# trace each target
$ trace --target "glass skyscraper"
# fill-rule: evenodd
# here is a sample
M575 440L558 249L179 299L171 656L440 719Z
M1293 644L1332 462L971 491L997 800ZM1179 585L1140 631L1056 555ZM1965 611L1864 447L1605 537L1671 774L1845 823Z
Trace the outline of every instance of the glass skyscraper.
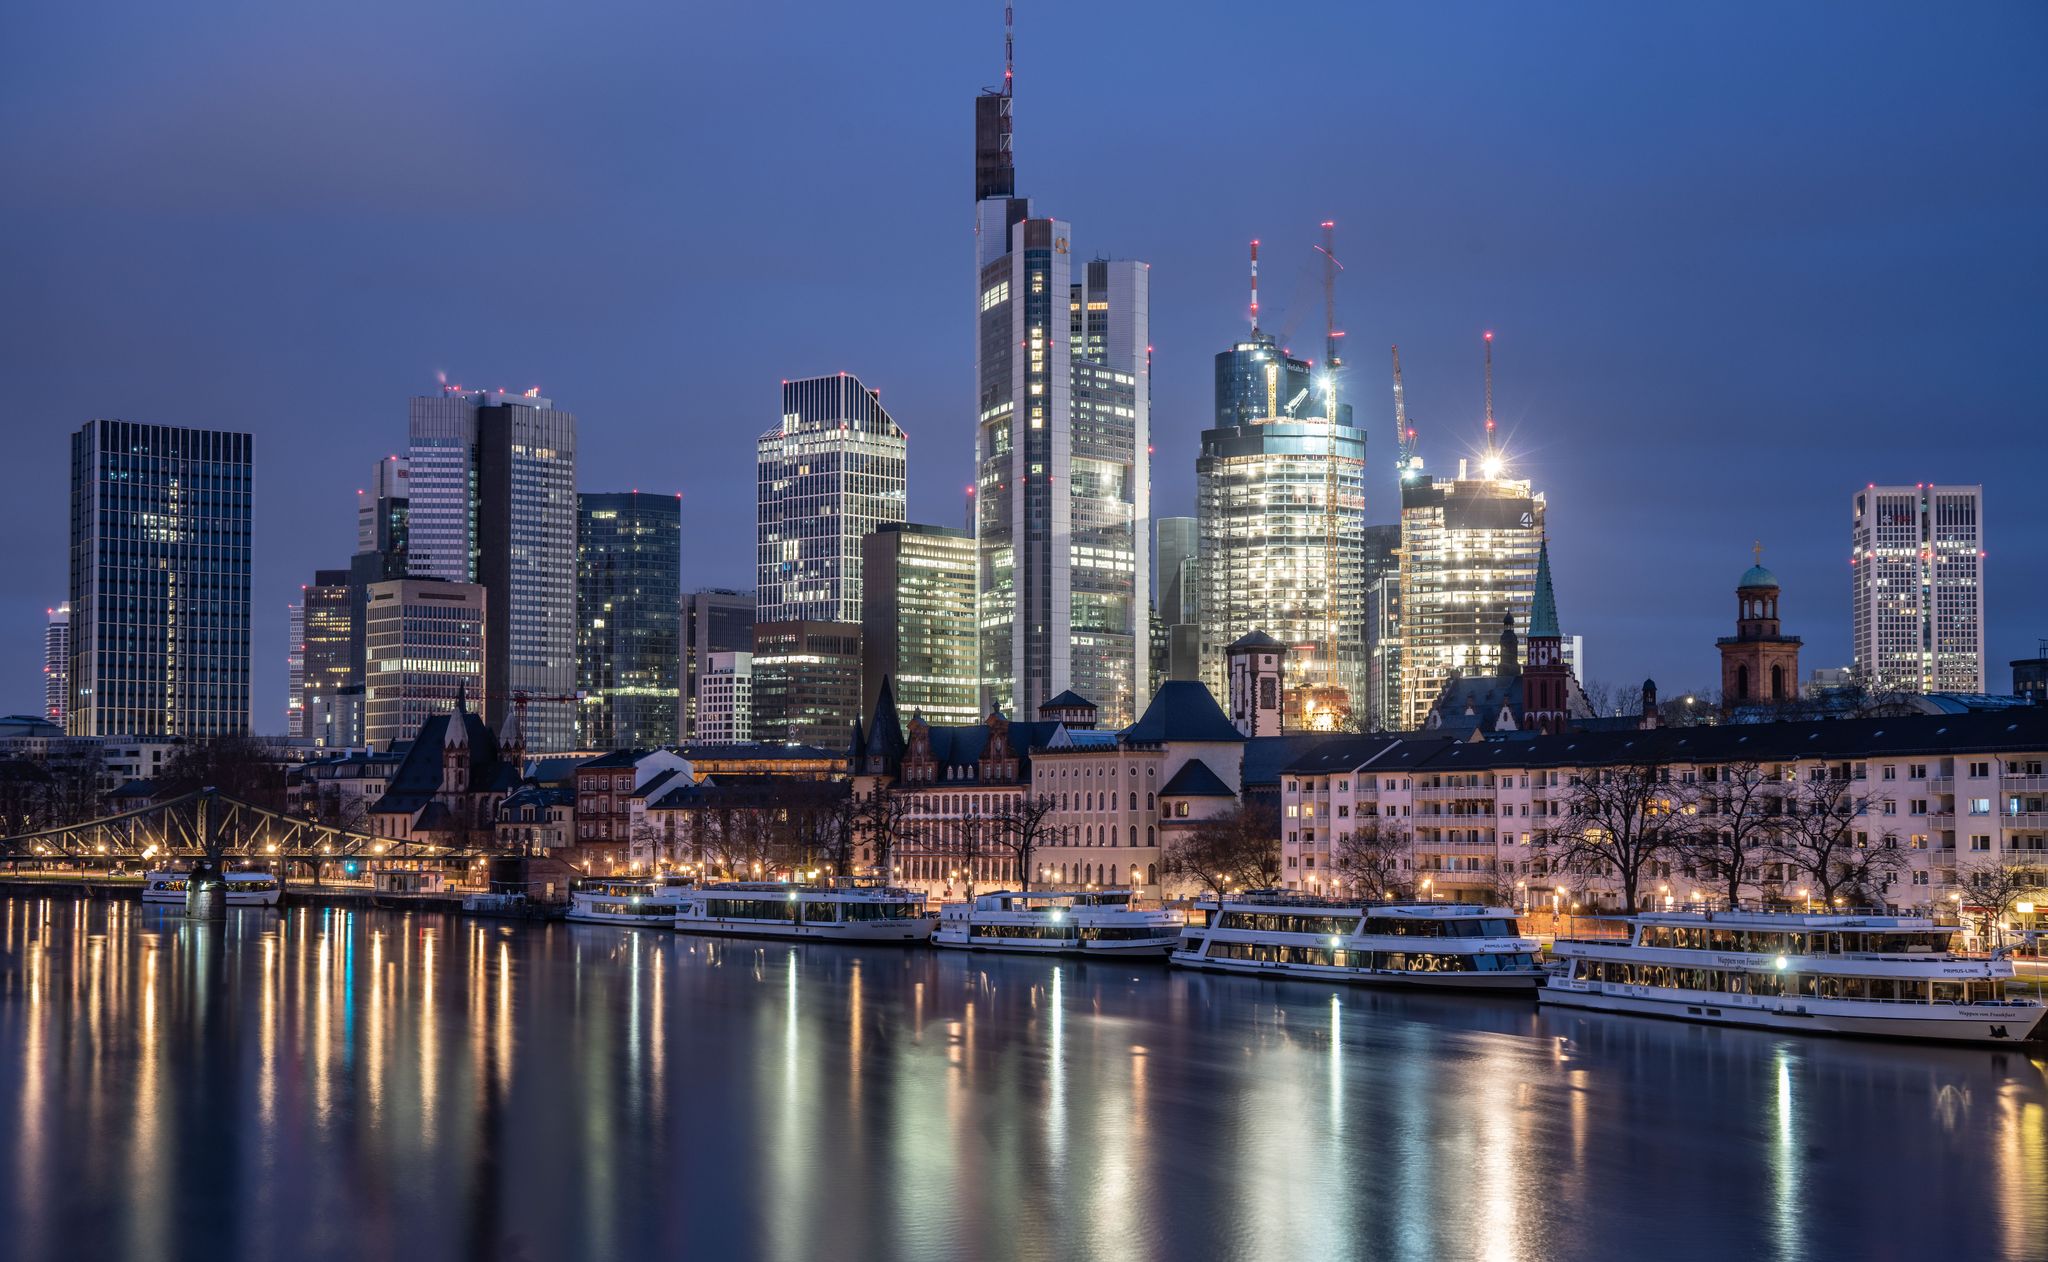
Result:
M250 721L250 576L253 442L249 434L94 419L73 435L70 557L71 661L67 730L74 735L182 736L196 738L247 733Z
M1221 648L1250 633L1261 632L1290 647L1286 693L1306 706L1296 720L1308 728L1343 726L1363 704L1363 556L1365 435L1351 424L1327 420L1327 395L1289 399L1280 395L1284 361L1277 355L1264 361L1268 400L1281 409L1246 423L1221 424L1204 432L1197 467L1204 676L1217 695L1223 695ZM1243 403L1217 399L1218 417L1239 414ZM1219 390L1225 381L1224 363L1235 351L1218 356Z
M678 742L678 692L681 504L678 496L630 492L578 494L578 616L577 637L580 745L587 749L645 748Z
M408 575L478 583L487 590L485 639L487 691L481 709L492 728L500 730L517 697L524 697L525 746L534 753L567 750L576 744L576 415L558 409L538 392L474 391L454 386L411 402L404 543Z
M1150 688L1149 433L1149 264L1100 259L1073 265L1069 226L1061 220L1031 218L1028 198L985 197L978 210L977 439L976 517L982 704L1030 716L1047 700L1071 688L1098 705L1104 724L1130 723Z
M861 539L881 524L905 520L907 447L905 435L879 401L878 394L849 373L782 383L782 421L757 441L757 622L807 621L858 623L861 618Z
M365 619L367 666L363 725L365 742L383 746L394 740L412 741L428 717L449 712L458 698L472 699L491 690L484 659L485 613L489 597L480 585L429 579L399 579L369 585Z
M752 656L755 598L753 593L713 588L694 591L682 600L682 648L683 740L688 741L706 740L699 723L699 702L701 687L711 654L739 654Z
M962 530L919 524L885 523L864 540L864 609L862 631L862 714L872 713L884 679L891 680L898 711L904 715L920 714L932 725L968 725L980 718L975 622L975 549L972 535Z
M302 704L299 730L290 734L313 739L325 746L353 744L356 706L340 704L340 696L356 679L351 660L354 631L349 570L316 570L313 583L302 589Z
M1505 477L1498 454L1491 454L1476 478L1461 460L1458 477L1403 481L1400 552L1398 667L1402 684L1390 722L1402 729L1420 729L1450 674L1492 674L1500 668L1503 615L1512 615L1517 629L1529 628L1545 528L1545 497L1526 480Z

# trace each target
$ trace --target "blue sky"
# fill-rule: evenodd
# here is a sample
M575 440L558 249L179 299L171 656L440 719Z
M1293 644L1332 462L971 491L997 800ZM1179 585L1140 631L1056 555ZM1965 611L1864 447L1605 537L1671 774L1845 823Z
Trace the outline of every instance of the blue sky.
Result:
M1074 226L1076 251L1152 262L1156 513L1193 512L1193 459L1210 409L1211 357L1242 329L1246 240L1261 237L1264 321L1317 348L1316 223L1337 220L1351 397L1370 434L1371 516L1393 519L1388 343L1398 342L1425 456L1440 469L1478 441L1481 330L1497 331L1497 407L1519 468L1547 492L1562 621L1586 639L1595 679L1708 685L1752 539L1761 537L1810 667L1848 661L1850 494L1867 481L1983 482L1987 495L1992 685L2048 631L2042 377L2048 176L2048 10L2037 5L1385 6L1108 5L1026 0L1018 13L1017 146L1020 189ZM286 604L315 568L342 564L353 545L353 494L375 459L404 447L405 400L435 381L541 388L581 417L582 489L682 492L686 586L751 584L752 438L774 422L782 378L848 369L875 386L911 436L912 517L956 524L971 456L971 95L1000 76L1001 4L392 4L18 5L0 21L0 330L16 473L0 526L16 546L0 587L0 712L37 707L42 610L64 596L68 433L92 416L250 429L257 435L256 727L282 726Z

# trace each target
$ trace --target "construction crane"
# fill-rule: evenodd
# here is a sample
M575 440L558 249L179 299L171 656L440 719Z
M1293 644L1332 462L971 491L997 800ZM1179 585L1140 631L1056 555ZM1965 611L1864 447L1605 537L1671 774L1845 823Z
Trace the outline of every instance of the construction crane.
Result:
M1404 480L1412 475L1412 465L1416 452L1416 432L1409 424L1406 416L1404 391L1398 344L1391 346L1394 403L1396 411L1398 464L1396 473Z

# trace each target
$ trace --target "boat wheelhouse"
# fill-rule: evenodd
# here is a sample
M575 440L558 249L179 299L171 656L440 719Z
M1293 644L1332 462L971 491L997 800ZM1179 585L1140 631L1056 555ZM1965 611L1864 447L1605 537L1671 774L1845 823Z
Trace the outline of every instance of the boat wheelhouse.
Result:
M1277 891L1199 900L1170 960L1177 966L1213 971L1445 989L1534 991L1546 974L1538 960L1540 943L1522 936L1511 909L1458 903L1366 904L1317 899Z
M1657 912L1629 917L1627 939L1559 939L1551 950L1565 965L1539 993L1543 1003L1598 1011L1660 1016L1707 1023L1853 1035L1976 1042L2020 1042L2038 1034L2044 1011L2040 999L2008 994L2014 966L2004 957L1972 958L1953 953L1955 929L1922 917L1849 914L1797 914L1741 912Z
M971 902L943 907L933 941L935 945L963 949L1033 953L1162 957L1175 946L1185 920L1181 912L1136 907L1130 891L999 891L979 895Z
M801 885L778 882L731 882L708 885L686 892L674 917L674 928L685 933L748 937L854 942L924 942L932 936L935 920L927 909L925 893L876 882L843 878L830 884Z
M231 907L255 906L272 907L279 905L284 886L274 873L257 871L224 872L225 905ZM146 874L141 901L148 904L185 906L190 874L183 871L157 871Z
M572 886L566 919L577 922L669 928L672 923L682 896L690 884L689 879L678 877L654 877L638 878L592 877L576 881Z

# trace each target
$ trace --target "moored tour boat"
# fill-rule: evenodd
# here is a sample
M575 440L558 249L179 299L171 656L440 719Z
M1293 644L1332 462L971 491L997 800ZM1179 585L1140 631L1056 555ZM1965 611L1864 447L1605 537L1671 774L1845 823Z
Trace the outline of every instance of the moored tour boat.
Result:
M999 891L979 895L970 902L943 907L932 943L948 948L1033 953L1161 957L1174 948L1185 920L1179 911L1135 908L1129 891Z
M256 906L273 907L279 904L284 886L273 873L257 871L231 871L223 874L226 907ZM190 873L182 871L157 871L146 874L141 902L152 904L185 906Z
M1951 951L1956 928L1918 917L1847 914L1814 915L1734 911L1652 913L1630 917L1627 939L1558 940L1551 950L1565 965L1538 994L1543 1003L1567 1007L1804 1032L1972 1042L2020 1042L2038 1034L2045 1009L2038 999L2005 994L2014 969L2007 958L1969 959Z
M669 928L672 923L682 895L691 884L686 878L672 877L621 878L593 877L576 881L572 888L566 919L577 922Z
M1365 904L1308 898L1276 892L1196 900L1196 923L1189 923L1169 960L1179 967L1321 980L1467 990L1535 990L1547 975L1537 959L1541 944L1521 936L1512 910L1458 903Z
M674 927L681 932L712 935L853 942L923 942L931 937L935 923L922 892L890 886L884 883L843 878L831 884L802 885L779 882L726 882L687 890L675 914Z

